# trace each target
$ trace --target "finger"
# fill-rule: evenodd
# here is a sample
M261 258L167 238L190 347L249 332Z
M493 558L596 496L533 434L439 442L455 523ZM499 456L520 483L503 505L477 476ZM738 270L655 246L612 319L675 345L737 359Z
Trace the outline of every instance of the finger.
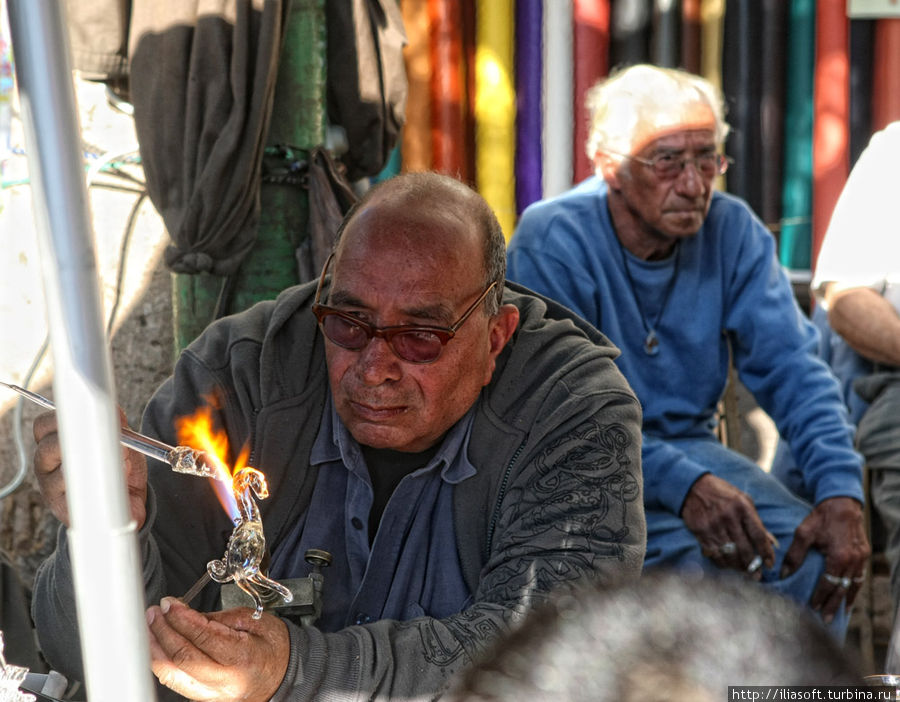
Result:
M202 667L212 663L209 657L192 642L184 632L202 627L205 622L203 615L192 610L188 613L178 611L165 598L161 606L149 608L147 612L148 624L164 658L177 667L184 669L191 665Z
M214 700L213 691L179 668L170 655L170 650L179 650L173 647L175 638L159 606L152 606L146 610L146 619L149 631L149 646L151 658L151 670L163 685L190 699L197 700ZM187 642L182 639L181 645L186 646Z
M51 473L58 469L61 465L62 459L59 435L55 433L46 434L37 444L34 455L34 469L35 475L39 478L43 475Z
M748 565L745 570L746 575L748 578L757 582L761 581L763 576L763 570L764 562L762 556L756 554Z
M40 491L49 509L55 518L67 526L69 523L66 499L66 484L61 462L61 455L58 434L47 430L45 426L39 431L42 437L35 450L33 458L33 471Z
M203 658L196 659L201 665L206 666L211 662L222 665L233 665L245 653L248 645L246 632L237 630L210 616L195 611L176 598L167 598L161 602L161 610L165 613L166 621L173 630L194 648L203 654ZM194 674L190 667L194 662L193 658L186 661L175 661L183 668Z
M58 442L54 447L49 440L45 440L36 447L33 462L33 468L36 479L41 487L53 485L55 482L64 480L61 465Z
M734 541L726 535L717 538L714 542L706 546L701 547L702 554L712 562L717 567L721 569L734 569L739 568L739 564L737 550L737 546Z
M834 571L826 571L829 572L842 572L848 574L846 577L849 581L849 587L845 589L845 597L847 608L852 605L863 586L867 575L866 560L856 557L851 559L844 565L838 565Z
M812 609L823 609L832 598L837 598L839 602L844 598L852 583L852 579L838 574L844 571L833 559L826 558L824 567L810 601Z
M845 600L848 608L853 604L857 596L861 589L862 582L858 582L862 578L857 578L853 583L847 593Z
M228 628L233 630L253 633L260 633L261 625L267 617L272 619L273 615L264 612L262 616L259 620L253 618L254 609L249 607L236 607L231 609L219 611L211 612L206 615L209 620L217 622Z
M756 552L752 541L744 530L740 529L735 540L737 547L733 568L740 571L745 571L747 567L753 560L756 555Z
M52 411L43 412L36 417L33 423L33 433L36 444L40 442L47 435L58 432L58 425L56 415L56 411Z
M822 578L827 581L841 591L842 596L846 601L848 607L853 603L864 581L866 570L868 548L858 549L849 549L838 546L825 551L826 555L824 572Z
M163 683L191 699L219 701L245 699L247 692L244 676L245 671L241 659L247 646L246 635L235 633L232 641L221 648L214 643L226 633L224 625L209 620L206 616L193 610L173 598L164 598L159 607L148 609L148 623L159 647L154 671ZM230 658L224 664L209 655L211 651L227 651Z
M814 534L805 530L798 528L794 533L794 537L790 547L786 553L782 563L779 578L784 579L797 570L804 560L813 542Z
M172 662L159 653L161 650L157 644L151 640L151 670L161 684L190 700L201 701L214 700L218 699L218 693L214 690L196 680L180 669Z
M844 599L848 591L842 587L829 585L827 590L823 589L823 594L818 596L821 598L821 606L812 605L814 609L821 609L821 615L823 620L826 624L830 624ZM814 602L819 592L819 587L822 587L822 580L813 597Z
M732 570L740 571L743 567L742 565L744 558L743 554L747 552L747 542L741 535L732 539L730 543L734 544L734 548L722 554L722 560L725 568Z
M742 552L742 562L745 569L757 554L761 557L766 568L774 567L775 560L775 552L773 547L774 537L765 527L754 508L753 512L745 516L742 525L750 546L750 554Z
M138 527L142 527L146 518L147 472L146 458L142 454L127 448L124 455L124 462L131 514Z
M759 517L752 503L748 500L737 501L738 508L729 521L729 539L735 546L731 553L723 556L729 568L740 571L745 571L759 553L764 560L769 554L774 561L774 553L768 540L768 533ZM754 569L753 576L757 579L762 576L756 574Z

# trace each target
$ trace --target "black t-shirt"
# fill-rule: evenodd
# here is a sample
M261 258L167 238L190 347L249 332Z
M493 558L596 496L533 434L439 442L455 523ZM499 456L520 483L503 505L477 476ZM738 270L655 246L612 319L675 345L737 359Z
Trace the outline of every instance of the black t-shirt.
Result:
M366 446L361 447L372 485L374 497L369 519L369 540L372 544L382 515L393 492L403 477L427 465L437 452L440 442L423 452L415 453L404 452L388 449L376 449Z

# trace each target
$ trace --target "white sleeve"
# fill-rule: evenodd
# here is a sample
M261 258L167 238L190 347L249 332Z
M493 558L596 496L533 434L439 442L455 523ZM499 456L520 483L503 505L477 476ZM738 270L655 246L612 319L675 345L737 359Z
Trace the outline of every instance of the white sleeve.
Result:
M870 287L882 293L888 282L900 283L900 227L896 209L900 204L900 192L897 187L897 170L900 165L900 121L891 124L874 135L854 166L835 207L817 261L811 290L821 299L825 284L834 282L842 288L857 287Z

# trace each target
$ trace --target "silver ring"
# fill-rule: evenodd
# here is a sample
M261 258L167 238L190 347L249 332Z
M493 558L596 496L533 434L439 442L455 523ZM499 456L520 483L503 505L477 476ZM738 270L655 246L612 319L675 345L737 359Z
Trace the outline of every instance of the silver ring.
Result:
M756 554L747 567L746 571L748 574L752 574L758 571L761 567L763 563L762 557L758 554Z
M843 589L849 589L853 581L854 580L847 576L838 576L827 573L823 573L823 578L831 584Z
M735 542L731 541L722 544L719 548L719 552L723 555L734 555L737 551L737 547Z
M865 573L857 577L852 578L853 583L861 584L861 583L865 582L866 576L865 578Z

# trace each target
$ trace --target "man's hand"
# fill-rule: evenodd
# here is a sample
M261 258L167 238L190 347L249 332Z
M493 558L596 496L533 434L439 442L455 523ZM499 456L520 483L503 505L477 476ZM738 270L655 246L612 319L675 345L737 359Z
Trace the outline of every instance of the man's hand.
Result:
M34 421L33 432L36 445L33 466L39 488L52 514L66 526L70 526L66 495L66 487L62 467L62 461L56 412L52 411L40 414ZM131 449L124 449L124 465L131 515L139 528L143 525L146 515L147 475L147 464L143 455ZM119 412L121 426L127 426L127 421L120 407Z
M784 559L780 577L787 576L799 567L811 547L821 551L825 557L825 568L810 602L813 609L820 609L824 622L830 622L845 598L848 608L853 602L864 579L867 559L872 552L864 530L862 506L857 500L847 497L838 497L825 500L816 506L795 531L793 542Z
M706 474L695 482L684 501L681 515L686 525L696 536L701 546L703 554L721 568L728 568L745 572L751 567L750 577L759 581L762 575L760 565L770 568L774 565L774 537L766 530L749 496L729 483L711 474ZM757 554L761 560L756 559Z
M153 671L161 683L192 700L203 701L207 700L252 702L269 700L277 690L286 672L290 654L290 642L286 624L280 619L265 612L259 620L252 619L252 609L242 608L206 614L198 613L175 598L163 598L161 605L148 608L147 619L151 633L150 648Z

